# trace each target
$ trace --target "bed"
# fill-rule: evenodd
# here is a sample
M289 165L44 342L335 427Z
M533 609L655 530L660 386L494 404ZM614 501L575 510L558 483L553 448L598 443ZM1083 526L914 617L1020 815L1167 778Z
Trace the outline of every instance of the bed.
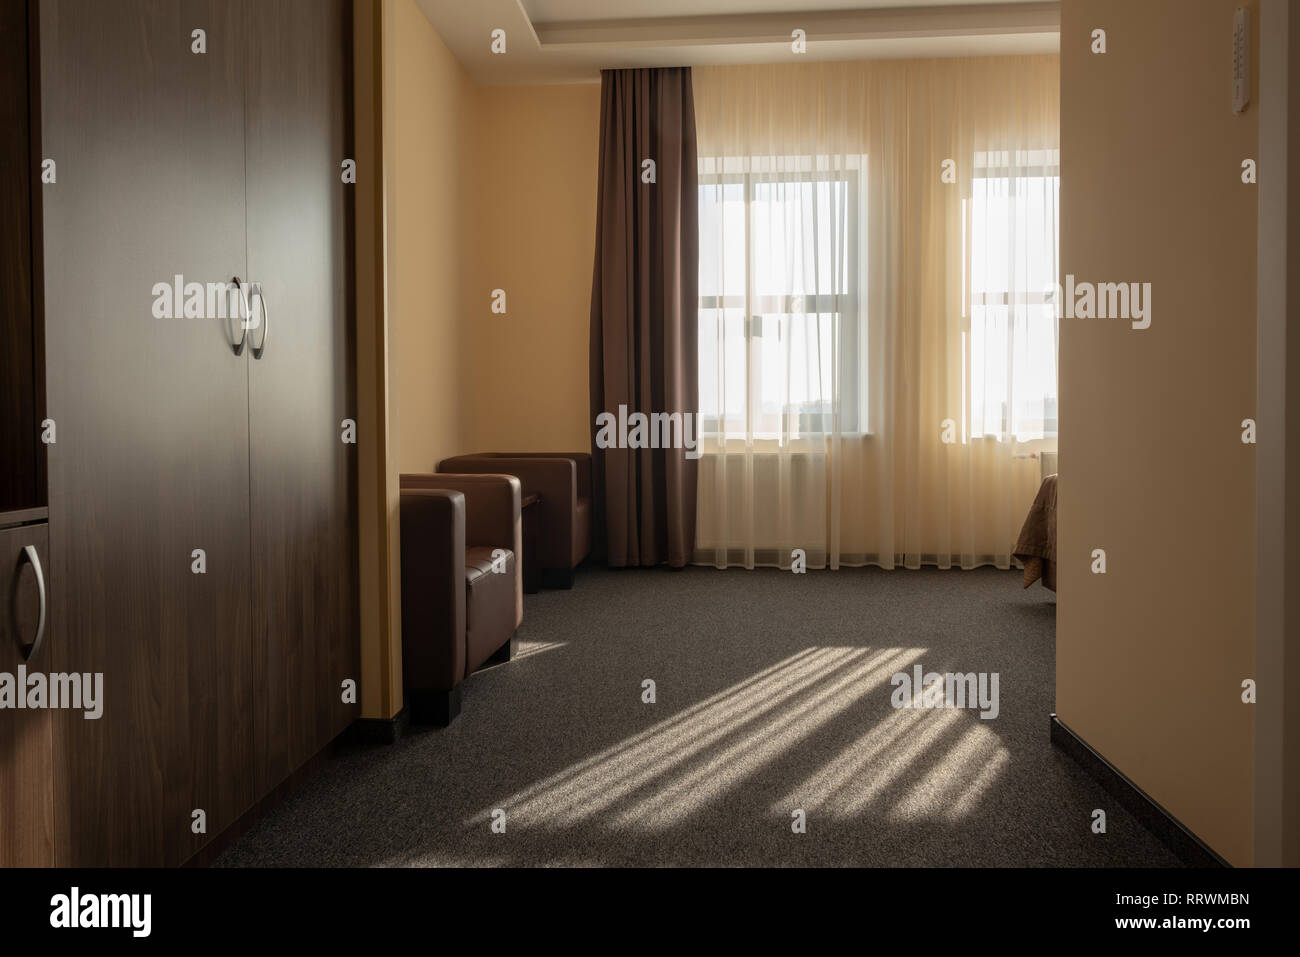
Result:
M1051 590L1056 591L1056 534L1057 474L1051 474L1044 479L1026 518L1014 549L1014 557L1022 562L1024 567L1024 587L1027 588L1040 578L1043 586Z

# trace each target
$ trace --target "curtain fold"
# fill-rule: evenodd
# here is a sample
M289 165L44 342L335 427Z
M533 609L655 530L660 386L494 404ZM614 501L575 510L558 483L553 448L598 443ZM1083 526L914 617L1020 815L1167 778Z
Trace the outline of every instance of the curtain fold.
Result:
M667 564L680 568L692 559L695 537L697 480L695 413L698 407L697 351L698 221L696 129L690 68L603 70L596 247L591 312L591 385L593 494L595 499L594 539L597 555L615 567ZM637 432L636 416L645 416L650 424Z
M843 565L1009 567L1016 534L1042 477L1041 456L1056 449L1056 318L1049 292L1056 280L1056 207L1059 178L1058 61L1049 56L696 68L695 75L700 181L699 379L703 429L696 562L716 565L837 567Z

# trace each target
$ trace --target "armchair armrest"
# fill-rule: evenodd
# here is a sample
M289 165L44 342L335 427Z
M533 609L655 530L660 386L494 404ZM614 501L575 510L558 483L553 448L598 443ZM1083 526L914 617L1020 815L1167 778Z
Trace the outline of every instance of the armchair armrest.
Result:
M577 484L576 492L579 498L590 498L592 494L591 469L591 454L586 452L575 452L573 453L559 453L557 457L568 458L574 462Z
M403 661L404 682L410 688L449 690L464 678L466 669L465 623L466 613L465 576L465 495L452 490L411 488L400 491L400 513Z

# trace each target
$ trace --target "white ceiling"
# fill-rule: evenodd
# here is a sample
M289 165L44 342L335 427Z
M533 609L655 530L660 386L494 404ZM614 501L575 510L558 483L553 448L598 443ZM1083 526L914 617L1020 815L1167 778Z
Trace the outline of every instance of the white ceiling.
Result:
M433 26L476 84L497 85L597 81L602 68L790 62L792 30L803 29L807 37L807 60L829 60L1013 54L1055 52L1059 49L1059 3L1030 0L974 3L969 0L802 0L742 0L415 0ZM498 28L506 31L507 51L503 56L491 53L491 33Z
M598 20L745 14L787 13L800 10L835 11L887 8L969 5L989 0L686 0L685 0L520 0L532 22L548 22L566 20ZM1034 2L1034 0L1006 0L1010 3Z

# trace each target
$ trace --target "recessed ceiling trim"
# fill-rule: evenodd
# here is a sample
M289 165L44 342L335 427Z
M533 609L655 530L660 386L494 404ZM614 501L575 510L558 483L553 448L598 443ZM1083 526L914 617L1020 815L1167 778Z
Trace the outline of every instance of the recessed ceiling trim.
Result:
M1040 0L967 3L925 0L907 7L908 0L885 0L886 6L871 6L880 0L805 0L811 5L840 6L836 9L773 14L774 5L797 6L800 0L691 0L708 14L685 14L687 0L557 0L553 10L585 10L588 17L532 21L527 12L533 0L414 0L438 36L474 83L480 86L599 82L601 70L674 66L703 66L791 62L791 32L802 28L809 43L802 60L813 61L1027 55L1059 52L1060 4ZM609 11L672 11L675 15L612 20ZM498 30L506 32L508 47L503 54L493 40ZM748 8L763 12L737 13Z
M532 41L539 48L541 44L541 40L537 32L536 28L526 7L523 0L515 0L519 18L526 24Z
M598 45L612 49L640 47L745 44L789 42L794 29L803 29L810 43L819 39L839 41L1060 33L1060 6L1058 2L1000 3L965 6L941 6L793 12L781 14L740 14L641 19L529 22L542 50Z

